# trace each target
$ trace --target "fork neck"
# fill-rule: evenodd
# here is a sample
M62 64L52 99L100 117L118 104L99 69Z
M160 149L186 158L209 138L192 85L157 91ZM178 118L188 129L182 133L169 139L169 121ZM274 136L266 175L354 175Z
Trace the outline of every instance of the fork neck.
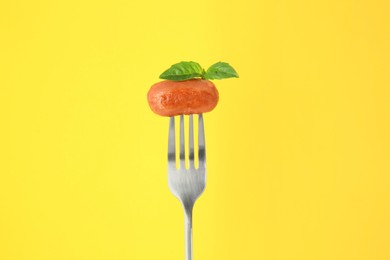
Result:
M187 199L183 199L185 200L181 200L181 201L185 214L189 216L192 216L192 213L194 205L195 204L194 201Z
M183 209L184 207L184 213L186 218L190 220L192 220L193 205L189 206L185 206L184 204Z

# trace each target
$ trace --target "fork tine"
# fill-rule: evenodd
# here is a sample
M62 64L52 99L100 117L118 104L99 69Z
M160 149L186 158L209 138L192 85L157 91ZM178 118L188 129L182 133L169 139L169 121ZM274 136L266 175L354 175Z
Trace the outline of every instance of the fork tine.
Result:
M190 168L194 168L194 142L193 125L193 117L192 113L189 117L189 166Z
M206 161L205 154L205 141L204 128L203 115L201 114L199 114L198 131L198 152L199 164L199 168L205 168L205 159Z
M168 148L168 167L174 169L176 168L176 161L175 142L175 119L173 115L172 117L170 117L169 131Z
M184 135L184 117L182 114L180 117L180 168L183 169L185 168L185 152Z

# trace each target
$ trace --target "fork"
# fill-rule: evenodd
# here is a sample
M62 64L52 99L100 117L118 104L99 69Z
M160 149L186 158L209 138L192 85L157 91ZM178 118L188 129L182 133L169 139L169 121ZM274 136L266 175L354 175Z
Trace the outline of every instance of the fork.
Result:
M192 214L194 203L204 190L206 182L206 166L205 147L204 126L202 113L198 115L198 168L195 168L194 149L193 115L189 115L189 168L186 170L185 157L184 126L184 116L180 115L180 139L179 168L176 167L175 134L175 122L174 117L170 117L168 148L168 183L171 191L180 201L184 209L185 225L185 252L186 260L193 260L192 243Z

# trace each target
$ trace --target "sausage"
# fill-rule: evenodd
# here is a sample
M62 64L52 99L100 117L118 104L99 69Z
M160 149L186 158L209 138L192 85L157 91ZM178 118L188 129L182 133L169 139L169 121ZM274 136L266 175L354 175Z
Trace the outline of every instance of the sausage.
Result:
M215 86L211 81L200 79L189 79L191 80L179 81L173 81L167 80L156 83L150 89L147 95L149 105L153 112L162 116L170 116L196 114L208 112L215 108L219 99L219 93Z

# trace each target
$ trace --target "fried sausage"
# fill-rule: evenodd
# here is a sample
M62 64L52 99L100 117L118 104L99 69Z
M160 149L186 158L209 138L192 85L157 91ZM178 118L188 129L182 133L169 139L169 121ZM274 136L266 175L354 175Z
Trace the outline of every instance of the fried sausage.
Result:
M150 89L147 95L149 105L153 112L162 116L169 116L194 114L198 114L208 112L214 109L218 103L219 97L218 91L215 86L211 81L200 79L190 79L192 80L178 81L173 81L167 80L156 83Z

